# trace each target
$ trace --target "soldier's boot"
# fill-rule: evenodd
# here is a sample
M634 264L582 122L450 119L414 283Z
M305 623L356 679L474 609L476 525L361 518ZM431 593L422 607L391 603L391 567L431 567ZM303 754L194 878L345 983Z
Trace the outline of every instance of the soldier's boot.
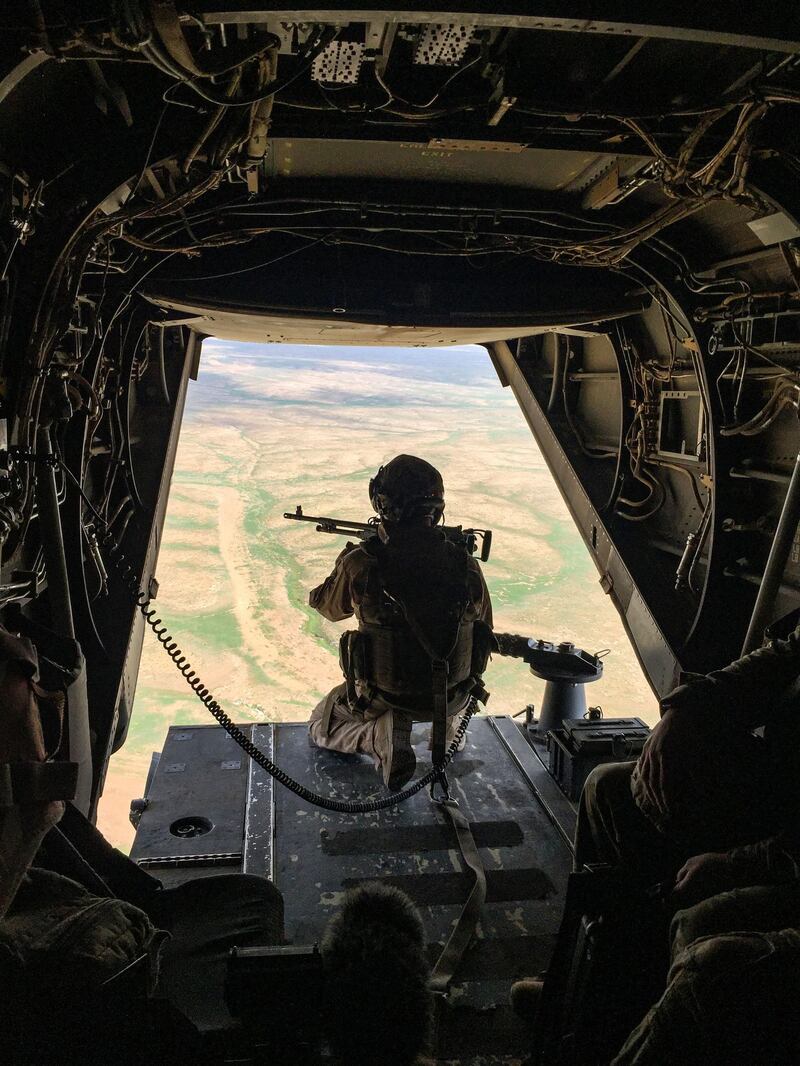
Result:
M375 722L374 745L376 754L380 761L384 783L390 791L399 791L412 777L416 767L416 758L411 742L411 721L406 716L389 710Z
M542 978L526 978L518 981L513 984L510 991L510 1004L515 1014L527 1024L532 1026L536 1016L544 982Z
M448 749L454 740L463 719L463 714L458 714L451 717L448 721L448 725L446 739L446 744ZM456 750L457 754L465 749L467 740L467 730L465 730L458 743Z
M463 719L463 714L456 714L447 719L447 726L445 746L448 751L453 742ZM459 741L458 745L456 749L456 753L462 752L465 749L467 740L467 731L465 730ZM432 729L427 744L428 750L432 750Z

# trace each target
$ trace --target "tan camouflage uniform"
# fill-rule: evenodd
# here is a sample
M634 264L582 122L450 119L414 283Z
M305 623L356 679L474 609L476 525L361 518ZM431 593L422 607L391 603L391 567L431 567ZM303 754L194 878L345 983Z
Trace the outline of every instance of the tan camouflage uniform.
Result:
M777 639L719 671L696 677L662 699L661 710L680 714L685 735L694 737L681 752L680 765L672 768L674 781L666 809L653 799L634 762L601 765L589 775L581 798L575 852L576 870L589 861L629 866L655 881L674 873L688 857L711 851L723 851L769 837L788 826L800 809L796 786L800 769L800 746L797 739L797 711L800 706L800 627L784 639ZM753 736L751 731L760 726L768 726L768 739Z
M715 895L676 914L671 925L671 966L664 995L632 1033L611 1066L708 1066L715 1063L736 1066L793 1066L800 1061L800 1018L796 1007L800 993L800 855L796 836L784 835L731 851L739 876L753 879L753 885Z
M381 695L374 696L363 710L354 710L347 704L345 683L333 688L313 711L309 726L310 738L317 746L342 753L370 755L378 769L391 760L393 716L402 715L413 720L430 721L430 705L421 706L397 699L390 702ZM381 597L371 591L376 585L369 580L377 565L376 559L361 547L348 544L337 560L333 571L323 583L311 591L308 603L329 621L340 621L353 616L368 624L384 625L393 617ZM488 590L478 561L471 557L468 561L468 588L469 602L464 621L480 620L492 626L492 610ZM470 693L457 690L448 706L448 741L452 739L460 721L459 714L465 707Z

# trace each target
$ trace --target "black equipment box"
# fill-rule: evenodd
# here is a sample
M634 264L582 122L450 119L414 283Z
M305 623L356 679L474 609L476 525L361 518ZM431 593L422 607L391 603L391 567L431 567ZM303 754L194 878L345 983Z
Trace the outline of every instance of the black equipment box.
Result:
M225 986L225 998L230 1013L242 1021L249 1030L258 1034L263 1047L271 1050L270 1062L306 1066L319 1061L317 1050L321 1039L324 978L321 956L316 946L278 945L274 946L233 948L229 954ZM280 1003L279 1011L272 1007Z
M579 799L586 778L594 767L603 763L637 759L651 730L640 718L617 718L613 719L592 719L564 720L563 728L547 732L547 746L549 758L549 770L564 793L574 802Z

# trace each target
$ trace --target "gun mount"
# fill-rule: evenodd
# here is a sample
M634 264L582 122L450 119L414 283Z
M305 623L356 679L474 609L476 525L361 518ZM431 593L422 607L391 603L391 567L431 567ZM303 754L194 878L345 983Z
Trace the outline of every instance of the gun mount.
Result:
M586 715L587 707L584 686L599 679L603 672L603 663L599 656L575 647L573 643L566 641L556 644L545 640L504 633L494 633L496 651L501 655L518 658L526 662L534 675L546 681L546 686L536 730L541 735L558 728L565 719L581 719Z

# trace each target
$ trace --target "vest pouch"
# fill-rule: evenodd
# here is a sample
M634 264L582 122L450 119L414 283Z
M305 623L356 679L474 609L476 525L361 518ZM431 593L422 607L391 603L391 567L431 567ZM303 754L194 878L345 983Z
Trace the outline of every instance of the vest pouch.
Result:
M351 708L355 706L358 696L356 689L356 663L355 646L360 634L355 631L348 631L342 634L339 644L339 661L346 687L346 699Z
M472 664L474 656L473 645L473 622L462 622L459 628L457 640L448 658L448 688L450 689L464 681L473 674Z
M361 638L358 648L358 665L350 664L350 672L354 679L368 684L389 697L400 696L418 700L426 705L430 702L432 687L432 660L411 631L407 623L403 622L394 627L361 624L360 632L353 635ZM473 675L473 623L462 623L456 643L447 659L448 671L448 688L450 692Z
M371 687L373 683L370 677L367 662L367 651L364 634L358 631L348 631L340 637L339 652L339 659L346 686L346 697L351 709L357 709L364 702L357 688L357 681Z
M472 653L470 674L474 677L479 677L485 672L490 658L493 645L493 632L490 626L481 620L477 620L473 623L472 638Z
M342 634L339 641L339 664L343 675L346 680L350 678L350 669L351 657L350 650L351 638L356 634L352 631L347 631Z
M404 622L395 627L366 625L362 623L359 635L362 641L364 671L358 680L364 680L380 692L391 695L418 696L430 697L431 687L431 660Z

